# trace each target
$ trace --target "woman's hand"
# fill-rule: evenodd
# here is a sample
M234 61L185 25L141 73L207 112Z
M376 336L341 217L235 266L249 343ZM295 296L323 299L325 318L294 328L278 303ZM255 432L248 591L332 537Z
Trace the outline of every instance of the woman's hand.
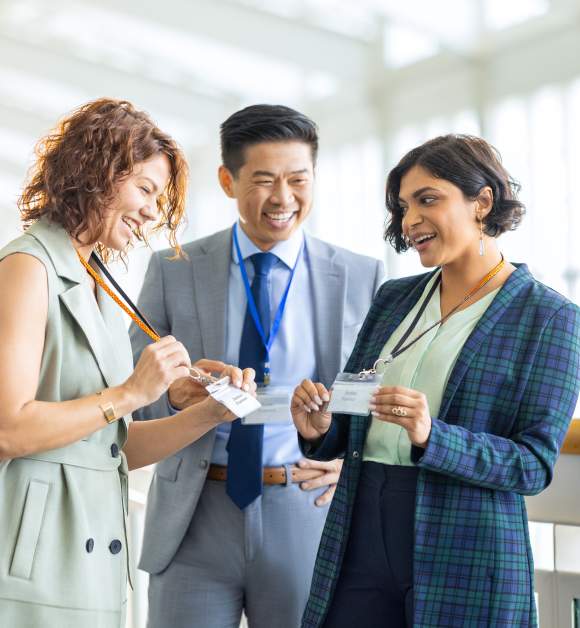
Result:
M227 365L221 361L202 359L191 366L205 375L216 375L220 378L229 376L231 384L253 395L257 389L254 380L256 372L252 369L246 369L242 370L232 365ZM209 395L205 388L206 384L198 382L193 377L189 376L175 381L169 388L168 392L170 404L175 408L180 410L202 401Z
M158 399L168 388L177 379L189 376L190 359L186 348L172 336L167 336L147 346L142 353L134 371L122 386L129 394L134 401L135 409L149 405Z
M372 397L370 407L373 416L379 420L399 425L406 430L413 445L425 449L430 435L432 422L426 397L423 393L408 388L387 386L378 388Z
M325 411L330 400L330 394L322 383L314 383L310 380L303 380L301 384L295 389L291 403L291 411L294 423L298 431L305 440L312 441L317 440L327 432L331 423L331 413Z

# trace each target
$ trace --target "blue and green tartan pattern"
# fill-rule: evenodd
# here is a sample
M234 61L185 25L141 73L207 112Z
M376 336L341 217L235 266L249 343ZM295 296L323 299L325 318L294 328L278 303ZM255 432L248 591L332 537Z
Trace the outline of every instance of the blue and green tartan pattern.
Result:
M463 346L449 380L438 417L434 419L427 449L413 448L412 457L420 469L416 507L414 569L414 628L536 627L537 623L533 589L533 564L523 495L537 494L550 483L554 465L572 416L580 387L580 310L565 298L535 280L523 264L508 279ZM332 598L344 555L370 417L335 415L329 432L315 450L301 441L306 456L327 460L344 454L344 466L320 542L310 596L303 618L303 628L321 627ZM375 299L345 370L354 372L372 365L388 339L420 297L431 274L385 282Z

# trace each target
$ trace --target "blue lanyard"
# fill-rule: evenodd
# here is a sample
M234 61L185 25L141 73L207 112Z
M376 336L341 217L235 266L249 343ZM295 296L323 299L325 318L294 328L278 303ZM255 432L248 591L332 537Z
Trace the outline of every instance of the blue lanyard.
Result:
M268 337L266 337L255 302L252 294L249 280L242 255L237 234L237 223L233 230L233 238L242 277L252 318L266 351L266 358L265 373L269 374L269 357L271 347L279 331L291 284L299 261L303 250L303 245L301 248L295 264L291 271L290 277L278 308Z

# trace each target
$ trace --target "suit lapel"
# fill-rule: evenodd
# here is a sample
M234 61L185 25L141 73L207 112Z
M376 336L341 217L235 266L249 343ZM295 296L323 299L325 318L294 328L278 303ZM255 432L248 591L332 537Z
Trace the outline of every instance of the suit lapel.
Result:
M445 390L438 418L444 420L460 384L468 368L487 336L492 332L494 327L517 294L529 281L531 276L526 265L521 265L507 280L481 318L463 346L451 374Z
M105 382L109 387L121 384L124 378L119 377L120 371L117 362L117 356L114 344L94 298L90 293L88 286L84 284L78 284L61 293L59 297L86 337Z
M114 358L115 364L116 378L123 381L130 375L133 370L133 363L131 346L124 317L120 308L102 289L98 289L98 303L102 321L107 334L107 339L109 342L108 350Z
M198 255L191 257L196 305L199 317L204 356L209 359L224 360L226 348L226 315L231 255L232 229L228 229L212 238L209 245Z
M419 300L426 286L435 273L431 273L421 276L420 281L405 294L402 294L400 299L397 299L395 303L391 302L382 304L385 308L380 314L378 319L379 323L375 325L371 332L370 338L365 351L363 351L356 365L353 365L356 370L367 369L372 367L374 362L377 360L387 341L390 337L401 324L407 315ZM392 293L388 298L392 300Z
M309 275L311 283L314 320L314 334L318 379L328 385L332 383L336 374L341 368L341 353L343 329L343 304L346 297L346 268L341 264L336 262L333 254L331 258L322 254L317 240L305 234L305 246L308 259Z
M119 320L110 323L111 333L107 328L105 321L89 288L85 271L79 261L75 250L65 230L61 227L41 219L26 231L40 242L49 255L57 273L62 280L63 289L59 297L84 334L87 340L103 377L108 387L120 384L128 375L126 368L120 368L120 363L127 367L127 358L121 359L117 352L121 350L119 346L120 334L110 335L124 322L120 313L112 312ZM109 307L117 307L113 303L104 305L105 312Z

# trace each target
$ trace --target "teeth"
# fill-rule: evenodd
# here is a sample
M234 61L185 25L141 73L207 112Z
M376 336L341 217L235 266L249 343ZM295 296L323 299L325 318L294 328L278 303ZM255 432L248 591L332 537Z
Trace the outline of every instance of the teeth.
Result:
M414 238L414 242L418 244L419 244L431 238L435 237L435 234L425 234Z
M134 221L129 218L124 217L123 216L122 221L128 227L131 232L131 237L134 238L138 237L138 225Z
M289 212L285 213L266 213L266 214L270 219L281 222L289 220L293 215L293 212Z

